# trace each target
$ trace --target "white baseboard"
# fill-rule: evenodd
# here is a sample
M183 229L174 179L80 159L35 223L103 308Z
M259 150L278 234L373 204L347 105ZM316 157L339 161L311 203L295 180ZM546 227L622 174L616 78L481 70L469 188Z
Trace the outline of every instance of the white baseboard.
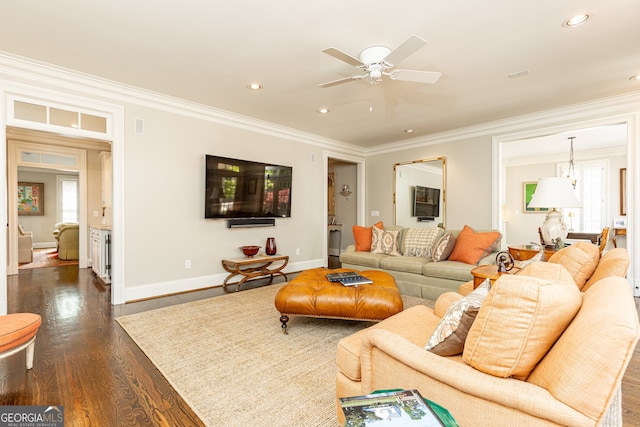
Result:
M226 273L220 273L198 277L175 280L166 282L145 284L125 287L125 301L128 302L185 292L208 288L212 287L221 286L228 274ZM283 272L288 273L296 272L308 269L321 267L325 266L325 261L321 259L293 263L289 263Z
M34 243L33 245L33 248L39 248L37 249L48 248L56 248L57 246L56 242L42 242L38 243Z

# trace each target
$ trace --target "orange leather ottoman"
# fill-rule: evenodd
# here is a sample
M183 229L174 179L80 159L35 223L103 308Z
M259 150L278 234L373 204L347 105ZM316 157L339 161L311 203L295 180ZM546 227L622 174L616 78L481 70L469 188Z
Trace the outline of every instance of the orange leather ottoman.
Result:
M328 273L355 271L348 269L341 269L331 270L324 268L318 268L304 271L281 288L275 298L275 306L281 314L281 319L283 332L287 334L287 324L290 315L368 321L379 321L391 316L403 310L403 302L396 286L394 278L388 273L374 270L367 270L360 273L374 282L370 284L363 284L356 286L345 286L338 282L330 282L325 278Z

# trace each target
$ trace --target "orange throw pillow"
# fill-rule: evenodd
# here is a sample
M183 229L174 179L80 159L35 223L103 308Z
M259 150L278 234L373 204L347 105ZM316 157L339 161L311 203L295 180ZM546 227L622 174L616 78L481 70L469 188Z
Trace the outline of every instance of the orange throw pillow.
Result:
M470 227L465 225L463 229L459 234L452 252L447 260L463 262L469 264L477 265L483 257L487 256L492 252L492 248L499 242L502 236L499 232L489 232L477 233Z
M356 247L356 251L363 251L370 252L372 243L372 227L365 227L354 225L352 228ZM381 221L377 223L376 222L375 227L382 229L383 227L383 222Z

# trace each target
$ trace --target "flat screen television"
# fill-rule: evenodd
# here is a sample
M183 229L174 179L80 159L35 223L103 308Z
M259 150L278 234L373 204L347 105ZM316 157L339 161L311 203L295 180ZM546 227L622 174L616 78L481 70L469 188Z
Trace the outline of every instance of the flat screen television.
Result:
M291 216L292 167L223 157L211 155L206 155L206 162L205 175L206 180L205 191L205 219L264 218L282 218Z
M440 189L420 186L415 186L414 192L413 215L415 217L440 217Z

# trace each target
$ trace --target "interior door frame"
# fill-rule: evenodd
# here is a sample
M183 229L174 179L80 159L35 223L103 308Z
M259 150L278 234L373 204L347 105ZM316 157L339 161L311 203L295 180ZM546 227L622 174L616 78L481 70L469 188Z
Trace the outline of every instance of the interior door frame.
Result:
M80 255L78 268L88 268L87 253L88 249L87 198L87 164L86 151L81 149L54 146L30 142L14 141L10 139L7 142L8 146L7 157L7 189L17 188L18 182L18 166L33 166L33 164L22 162L20 154L23 151L62 155L76 158L77 167L68 167L68 169L78 173L78 181L79 185L78 194L79 249ZM18 274L18 235L10 230L16 230L19 222L16 197L8 197L7 202L8 232L7 275L13 275ZM38 164L39 168L55 170L59 170L60 166L49 164Z

